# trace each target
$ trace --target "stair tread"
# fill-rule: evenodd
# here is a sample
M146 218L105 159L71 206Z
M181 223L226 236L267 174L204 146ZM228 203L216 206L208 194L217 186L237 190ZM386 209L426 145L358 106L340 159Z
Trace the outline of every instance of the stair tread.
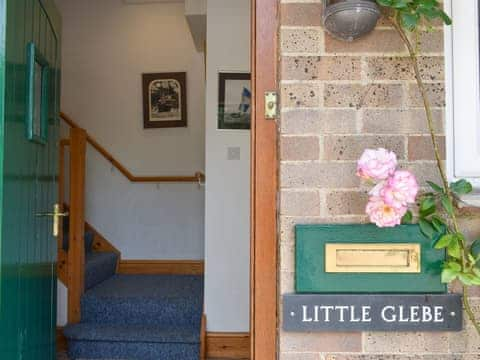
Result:
M95 297L99 298L120 299L140 299L190 298L203 295L203 277L190 275L119 275L117 274L95 287L91 289L84 294L84 298Z
M200 342L200 330L194 327L184 327L180 328L172 327L165 327L158 325L118 325L90 323L79 323L75 324L67 325L64 330L64 334L68 340L83 341L123 342L128 342L133 343L137 342L146 343L168 343L197 344Z

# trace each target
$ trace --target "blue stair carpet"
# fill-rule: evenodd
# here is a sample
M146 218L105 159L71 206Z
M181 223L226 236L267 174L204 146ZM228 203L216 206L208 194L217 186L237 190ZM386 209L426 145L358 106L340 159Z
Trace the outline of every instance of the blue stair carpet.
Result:
M115 275L87 291L82 298L82 321L78 324L68 325L63 332L69 341L69 358L74 359L119 359L164 360L178 359L187 360L199 359L201 317L203 306L203 278L199 276L161 275Z
M102 282L115 275L118 258L118 254L111 252L87 252L85 256L85 289L90 289L94 287Z

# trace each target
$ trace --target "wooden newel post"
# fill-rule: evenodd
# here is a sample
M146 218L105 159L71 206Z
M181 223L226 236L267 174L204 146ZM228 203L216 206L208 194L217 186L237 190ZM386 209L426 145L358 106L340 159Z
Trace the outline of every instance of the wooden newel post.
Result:
M84 290L84 273L85 261L84 238L85 208L85 174L86 152L86 143L87 135L84 129L76 128L71 128L70 133L70 220L68 260L68 321L71 323L79 322L81 318L80 301Z

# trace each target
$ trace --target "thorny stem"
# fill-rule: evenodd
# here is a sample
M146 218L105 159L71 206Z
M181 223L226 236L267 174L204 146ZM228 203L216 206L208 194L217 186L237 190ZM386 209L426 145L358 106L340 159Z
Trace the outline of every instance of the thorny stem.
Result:
M421 78L418 62L417 52L412 44L405 31L395 18L389 17L392 24L398 33L408 50L415 75L416 80L423 102L429 131L434 151L435 158L445 193L450 203L454 204L454 198L448 183L447 177L443 167L441 158L433 120L433 116L430 103L426 89ZM478 334L480 335L480 325L477 321L474 313L471 307L468 295L468 287L463 284L463 301L466 313L473 324ZM462 259L463 269L467 269L467 258L468 250L464 240L460 241L462 249ZM455 232L460 234L460 229L455 212L449 213Z

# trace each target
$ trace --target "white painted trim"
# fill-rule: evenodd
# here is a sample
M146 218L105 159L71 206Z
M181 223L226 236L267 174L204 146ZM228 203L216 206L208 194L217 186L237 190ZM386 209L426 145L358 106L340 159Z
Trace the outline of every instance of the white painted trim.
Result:
M478 8L476 0L465 0L459 1L445 0L445 9L452 18L453 22L452 26L445 27L446 103L447 169L448 178L453 181L460 178L466 178L472 182L476 188L480 188L480 83L478 17Z

